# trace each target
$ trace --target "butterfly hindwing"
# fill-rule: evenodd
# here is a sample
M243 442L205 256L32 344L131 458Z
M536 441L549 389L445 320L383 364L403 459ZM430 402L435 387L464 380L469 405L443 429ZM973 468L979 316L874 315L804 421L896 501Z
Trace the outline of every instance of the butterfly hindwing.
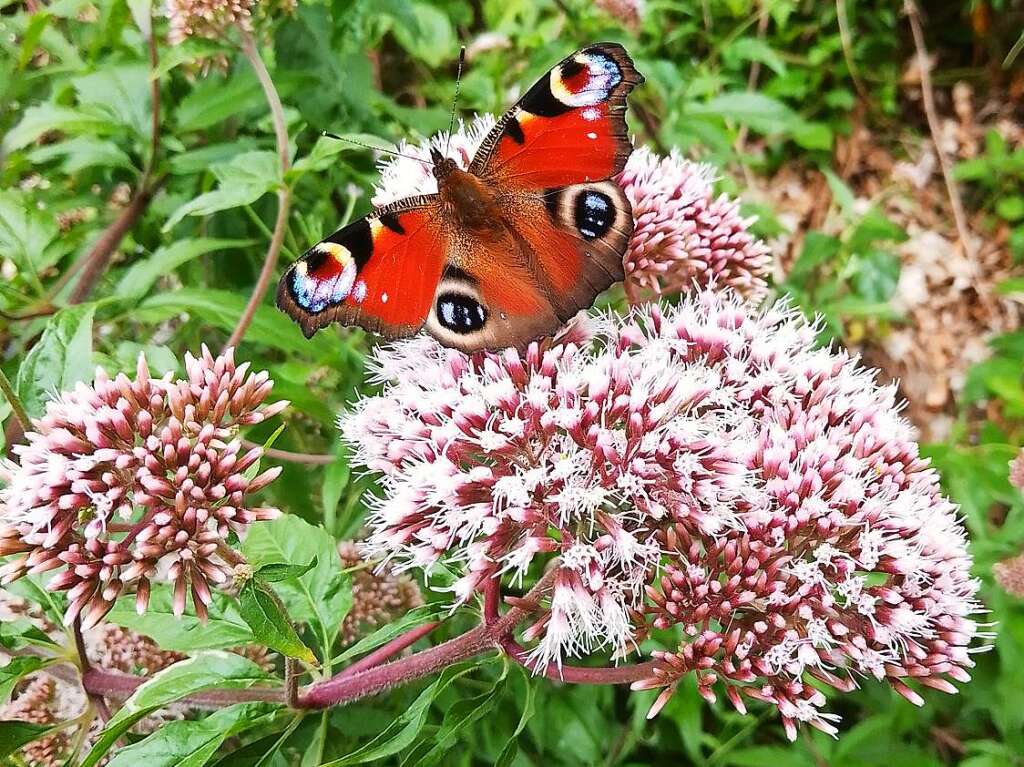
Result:
M623 47L616 43L599 43L576 52L562 61L541 78L495 126L478 149L469 170L489 182L504 188L541 190L606 179L621 171L632 150L625 121L626 98L630 91L643 80Z
M279 283L277 305L298 322L307 337L334 321L358 326L392 339L414 334L426 322L444 266L447 248L445 235L439 219L436 194L401 200L346 226L311 248L287 270Z
M589 307L596 296L623 277L621 254L634 228L630 205L622 190L609 180L554 189L541 193L514 193L497 200L506 217L502 226L487 236L458 232L425 329L444 344L465 351L520 347L540 337L550 335L582 309Z

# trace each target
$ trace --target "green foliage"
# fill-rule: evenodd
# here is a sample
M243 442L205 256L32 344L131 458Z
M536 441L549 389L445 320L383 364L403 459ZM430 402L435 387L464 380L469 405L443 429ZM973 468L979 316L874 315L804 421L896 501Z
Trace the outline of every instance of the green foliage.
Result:
M808 231L781 286L804 311L823 317L823 340L856 341L901 320L889 305L901 273L895 247L907 237L878 207L863 208L833 169L836 144L864 120L895 145L909 129L898 83L912 53L898 3L863 0L819 4L789 0L650 0L639 27L633 31L586 0L301 1L291 14L256 14L260 48L284 105L291 169L281 172L265 96L234 35L168 46L166 19L146 2L60 0L31 13L25 4L1 3L0 28L0 365L34 417L53 393L90 380L95 363L114 373L132 370L141 350L156 374L176 368L184 351L222 347L240 319L262 263L282 190L291 195L282 261L369 209L369 191L376 177L372 153L322 132L383 148L447 128L459 45L490 32L494 45L473 52L462 80L460 110L495 112L570 49L602 38L624 41L648 80L631 105L630 128L640 142L666 152L671 146L721 167L727 189L732 169L768 176L789 163L824 172L840 232ZM839 704L844 720L838 742L809 731L790 745L769 711L739 715L724 700L708 705L688 682L654 721L644 718L654 694L539 680L496 659L458 666L421 682L332 711L305 713L266 704L239 704L168 723L141 739L126 735L138 719L195 691L281 683L246 659L220 650L258 643L305 662L309 677L330 673L417 625L448 616L443 606L429 604L343 648L338 629L352 606L352 576L339 566L336 541L359 533L373 482L351 468L333 425L339 409L369 388L363 375L368 339L361 331L323 332L310 341L267 300L260 306L236 354L274 377L276 395L293 403L275 448L331 457L317 464L291 463L263 495L287 515L254 526L240 548L255 572L235 596L215 594L205 623L192 613L175 617L170 588L154 583L148 611L138 616L132 596L121 598L107 618L192 657L159 673L116 711L82 764L97 764L109 751L112 765L264 766L494 764L501 767L606 765L803 766L1024 767L1024 605L992 585L991 566L1018 551L1024 539L1024 500L1006 481L1006 463L1024 439L1024 333L993 338L993 357L970 370L952 440L925 448L967 521L985 602L998 626L994 652L978 656L975 680L951 700L932 692L921 710L870 681ZM928 39L946 65L982 83L1003 66L1019 77L1020 2L928 3ZM1007 237L1019 264L1024 261L1024 152L992 133L981 155L955 168L970 207L987 212L994 236ZM87 255L144 182L154 184L155 196L125 233L87 303L67 305ZM60 624L66 600L34 575L8 586ZM27 622L0 626L0 647L62 652ZM0 759L54 728L0 721ZM0 698L48 661L23 654L0 670ZM984 6L1000 18L984 40L970 38L968 20ZM243 437L262 445L281 422L252 427ZM766 237L787 228L767 210L758 210ZM159 94L158 140L152 140L153 77ZM152 71L146 39L151 22L159 43ZM1019 301L1024 283L1006 281L1003 293ZM455 616L436 632L443 638L463 627Z

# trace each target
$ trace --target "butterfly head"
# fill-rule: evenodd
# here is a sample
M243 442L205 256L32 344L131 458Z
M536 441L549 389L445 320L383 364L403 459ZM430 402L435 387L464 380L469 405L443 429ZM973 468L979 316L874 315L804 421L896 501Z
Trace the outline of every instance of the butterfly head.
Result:
M439 181L448 177L458 168L456 160L443 156L437 148L432 147L430 151L433 164L432 172L435 178Z

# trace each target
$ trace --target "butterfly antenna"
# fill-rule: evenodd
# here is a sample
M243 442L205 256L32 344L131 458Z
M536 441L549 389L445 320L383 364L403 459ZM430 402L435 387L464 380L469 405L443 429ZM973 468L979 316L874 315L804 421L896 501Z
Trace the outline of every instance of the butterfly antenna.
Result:
M450 118L450 122L445 149L445 156L447 153L454 128L454 124L456 116L456 109L460 93L461 77L466 55L466 46L461 46L460 50L454 94Z
M401 157L417 161L427 165L432 165L429 161L419 157L378 146L373 145L355 140L326 131L323 131L321 135L328 138L348 143L368 149L397 157Z

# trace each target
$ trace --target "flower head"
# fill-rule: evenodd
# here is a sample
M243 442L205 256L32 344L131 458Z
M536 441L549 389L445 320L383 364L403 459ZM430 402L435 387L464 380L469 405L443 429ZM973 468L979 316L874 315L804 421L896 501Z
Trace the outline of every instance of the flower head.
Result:
M899 414L893 386L881 388L843 352L816 347L816 330L782 303L757 314L735 294L703 290L666 310L650 304L623 318L600 318L521 352L460 354L421 337L378 349L371 365L384 390L359 402L339 423L358 461L383 474L383 497L371 500L369 549L399 569L444 566L460 576L451 588L459 602L497 582L514 582L558 556L552 592L541 618L526 632L538 667L607 648L617 658L632 652L650 628L681 627L684 640L676 649L654 653L656 671L639 688L663 688L662 706L683 675L695 674L705 698L722 688L740 711L748 698L777 705L789 732L804 721L831 733L833 716L820 711L825 696L805 681L807 673L843 690L867 676L885 680L908 699L921 700L912 684L953 692L949 679L965 681L972 663L967 650L979 629L970 616L978 610L963 527Z
M394 574L385 567L374 570L367 566L353 572L352 595L353 603L342 624L341 631L342 643L346 645L353 643L367 631L400 617L410 610L423 604L422 596L416 583L407 576ZM357 543L353 541L342 541L337 547L344 568L353 568L367 564Z
M277 510L253 505L251 496L275 479L280 469L257 470L262 448L245 449L237 433L240 427L259 423L281 411L288 403L263 404L273 385L267 373L248 373L248 363L236 367L231 351L215 359L205 347L200 357L185 356L186 379L152 378L141 355L134 381L123 374L111 379L100 369L92 386L81 384L50 402L23 445L14 447L15 462L4 465L11 481L0 493L0 555L17 555L0 568L0 582L7 583L29 573L61 570L49 581L49 589L68 591L67 623L80 615L86 627L100 621L121 593L135 591L140 612L147 606L150 579L162 578L174 583L174 610L180 615L190 591L198 615L203 616L211 598L209 586L228 582L232 570L219 554L230 532L242 532L251 522L276 516Z
M1009 471L1009 482L1013 485L1024 492L1024 449L1022 449L1015 459L1010 462Z
M255 4L254 0L167 0L167 13L170 23L170 43L177 45L192 36L214 39L221 37L233 26L241 26L246 29L251 29L251 18Z
M993 565L993 574L996 581L1004 591L1017 598L1024 598L1024 552L1015 556L1005 559Z
M753 220L739 215L739 203L723 194L715 197L712 186L713 168L683 159L674 151L667 157L660 157L645 148L635 150L618 180L632 204L635 227L625 259L627 289L635 294L644 291L656 294L686 292L694 285L718 284L752 297L762 293L766 286L765 280L771 261L766 245L747 231Z

